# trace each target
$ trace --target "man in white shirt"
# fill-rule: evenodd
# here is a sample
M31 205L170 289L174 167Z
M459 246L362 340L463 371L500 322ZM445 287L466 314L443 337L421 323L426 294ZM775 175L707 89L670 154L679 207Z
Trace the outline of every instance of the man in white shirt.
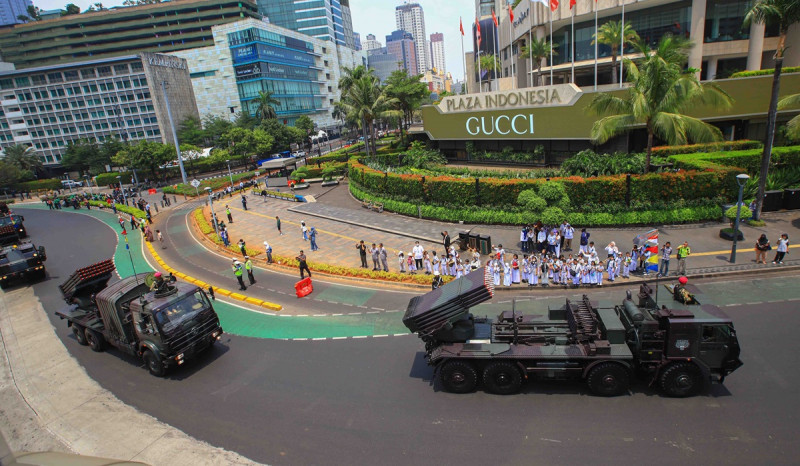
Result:
M424 248L418 243L420 242L416 240L415 245L412 249L412 253L415 261L416 269L421 271L423 267L423 258Z
M571 243L574 236L574 229L568 222L564 229L563 235L564 239L564 251L572 251L571 247Z

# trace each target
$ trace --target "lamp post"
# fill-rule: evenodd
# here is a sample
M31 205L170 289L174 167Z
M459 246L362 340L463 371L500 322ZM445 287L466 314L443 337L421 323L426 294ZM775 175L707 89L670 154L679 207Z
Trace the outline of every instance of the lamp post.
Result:
M215 215L213 205L213 198L212 196L213 192L211 188L206 186L205 190L206 190L208 194L209 204L211 209L212 217L212 221L214 228L215 233L219 236L217 221Z
M88 175L84 175L84 177L86 181L88 187L90 187L90 193L93 197L93 188L91 184L90 178Z
M736 257L737 239L738 241L740 218L743 194L743 189L749 177L747 174L740 174L736 176L737 185L739 185L739 189L737 205L737 212L734 227L732 248L731 250L730 263L735 263Z
M127 201L124 189L121 181L122 177L119 175L116 176L116 177L119 181L119 186L123 196L124 203L127 207Z
M227 167L229 172L229 176L231 184L231 188L233 191L233 184L232 173L230 167L230 160L226 160Z

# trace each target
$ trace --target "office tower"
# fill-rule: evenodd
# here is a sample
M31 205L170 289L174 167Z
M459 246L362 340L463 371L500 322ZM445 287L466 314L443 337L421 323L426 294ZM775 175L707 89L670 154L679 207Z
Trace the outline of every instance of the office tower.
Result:
M373 50L378 50L383 47L380 42L376 40L376 36L373 34L367 34L366 39L362 44L363 51L369 52Z
M402 30L410 33L414 42L416 54L417 74L424 74L427 67L428 59L428 54L426 48L426 44L427 36L425 30L424 14L421 6L416 3L405 3L396 8L396 26L398 30Z
M355 44L355 50L359 51L362 50L362 45L361 41L360 34L354 31L353 35Z
M417 72L419 69L419 60L416 54L416 44L413 40L411 34L403 30L397 30L386 36L386 47L388 54L395 56L397 61L402 64L402 68L406 70L409 75L422 74Z
M331 40L337 43L354 49L355 45L353 34L351 13L348 0L257 0L258 12L267 17L270 23L323 40Z
M443 33L434 33L430 35L430 46L431 68L435 68L438 74L446 74L446 66Z
M32 5L31 0L0 0L0 26L12 25L13 24L22 23L23 21L19 20L18 16L23 15L28 16L27 7Z

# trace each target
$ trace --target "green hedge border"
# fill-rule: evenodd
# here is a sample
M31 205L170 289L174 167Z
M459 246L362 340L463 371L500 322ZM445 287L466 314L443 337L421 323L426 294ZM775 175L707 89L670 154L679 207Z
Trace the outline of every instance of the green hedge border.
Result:
M732 74L730 78L743 78L748 77L769 75L773 75L775 70L773 69L761 69L763 70L743 71L737 72ZM781 74L800 72L800 66L796 67L786 67L782 68Z

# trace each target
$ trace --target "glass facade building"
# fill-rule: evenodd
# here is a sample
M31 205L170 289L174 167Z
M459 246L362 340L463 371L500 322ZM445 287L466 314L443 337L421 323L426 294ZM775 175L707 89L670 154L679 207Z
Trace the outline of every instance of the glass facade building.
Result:
M345 0L258 0L257 4L259 13L267 17L270 23L305 34L318 39L334 41L340 45L355 48L355 41L353 36L352 21L349 8L349 2Z

